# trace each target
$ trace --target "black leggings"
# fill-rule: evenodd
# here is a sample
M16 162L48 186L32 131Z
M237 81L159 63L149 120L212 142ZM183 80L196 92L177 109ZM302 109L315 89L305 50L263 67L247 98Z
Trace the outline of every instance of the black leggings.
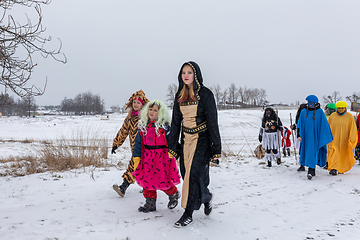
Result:
M275 154L279 153L278 152L278 150L276 149L272 149L272 152ZM266 153L270 154L271 153L271 149L268 149L267 148Z

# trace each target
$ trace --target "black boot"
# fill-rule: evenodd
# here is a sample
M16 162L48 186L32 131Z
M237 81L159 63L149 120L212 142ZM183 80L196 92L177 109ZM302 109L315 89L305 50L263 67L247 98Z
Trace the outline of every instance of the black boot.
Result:
M308 172L307 176L310 181L315 175L315 169L313 168L308 167L310 168L308 168Z
M338 171L335 169L331 169L329 173L329 174L334 176L338 174Z
M113 187L114 190L122 197L124 197L125 193L127 189L130 185L130 184L125 178L123 182L120 186L119 184L119 186L114 184Z
M143 212L145 213L149 212L156 211L156 199L154 198L145 198L146 200L144 206L139 207L138 210L139 212Z
M300 166L297 170L298 171L305 171L305 167L301 165Z
M283 149L283 154L285 158L286 156L286 151L284 147Z
M280 165L281 163L281 159L279 158L278 157L276 161L277 165Z
M271 160L270 162L269 160L267 166L270 167L272 166Z
M212 201L213 195L214 194L210 193L211 197L210 201L206 203L204 203L204 214L208 216L208 214L209 216L212 210Z
M328 169L328 162L326 162L325 167L324 165L323 169Z
M290 155L290 148L287 148L287 151L289 157Z
M171 195L169 195L169 202L167 206L170 209L174 209L178 204L178 199L180 198L180 194L178 190L175 194Z

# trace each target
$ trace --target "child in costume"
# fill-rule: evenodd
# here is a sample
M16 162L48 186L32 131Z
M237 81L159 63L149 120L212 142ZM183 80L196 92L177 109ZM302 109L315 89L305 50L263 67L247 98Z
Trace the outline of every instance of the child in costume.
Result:
M150 101L145 97L145 93L141 90L140 90L135 93L133 93L129 99L128 103L126 105L126 109L130 108L128 115L125 119L123 124L116 136L113 142L111 153L116 155L116 149L122 145L128 136L130 141L131 152L133 152L135 138L138 132L139 113L143 106L145 104ZM135 182L135 178L133 177L132 173L135 169L134 168L133 156L131 159L125 172L122 176L124 182L120 185L113 184L113 189L122 197L124 197L126 191L129 186Z
M139 131L136 137L134 149L133 153L135 168L136 169L133 173L137 183L143 188L143 195L146 199L145 204L137 210L141 212L149 212L156 211L156 204L157 194L156 190L163 190L169 197L168 209L172 209L177 206L180 195L175 185L179 184L181 182L175 158L169 158L168 149L168 137L170 130L170 118L165 104L161 101L153 100L145 106L141 113L141 118L139 122Z
M344 173L350 170L355 164L355 160L353 150L356 146L358 142L358 136L357 127L353 115L346 110L347 103L343 101L338 101L336 104L336 113L332 114L329 118L329 124L334 138L332 142L328 145L328 167L330 175L337 175L337 173Z
M271 167L273 158L275 158L278 165L282 164L281 163L280 154L278 151L280 143L280 135L278 131L283 131L282 123L280 119L272 108L268 107L265 110L260 129L258 138L260 143L263 142L263 146L266 150L265 157L266 158L268 165L266 166Z
M284 126L283 130L281 132L282 140L282 144L283 154L285 158L287 152L289 157L290 156L290 152L291 142L290 138L291 132L288 128Z
M323 111L320 107L320 103L318 102L318 98L314 95L309 95L306 99L308 102L307 107L301 111L297 125L298 131L297 130L298 139L301 143L300 148L300 165L298 171L305 171L305 166L309 167L307 177L310 181L315 175L315 168L317 164L321 167L324 167L326 163L327 153L327 144L331 142L333 139L329 124Z

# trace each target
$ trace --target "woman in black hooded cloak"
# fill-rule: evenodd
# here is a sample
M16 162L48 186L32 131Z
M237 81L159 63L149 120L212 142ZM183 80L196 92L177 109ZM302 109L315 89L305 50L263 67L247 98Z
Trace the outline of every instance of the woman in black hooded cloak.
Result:
M182 227L186 226L192 222L192 212L199 209L204 202L204 213L208 216L211 212L212 208L211 204L212 196L208 188L210 180L209 175L209 164L211 160L217 161L221 154L221 142L218 124L217 111L214 97L211 91L203 85L203 80L199 66L194 62L190 61L183 64L178 75L179 86L178 91L175 96L172 118L171 129L168 143L169 153L177 158L180 157L180 170L183 180L182 195L181 206L186 210L181 218L175 223L175 227ZM180 145L178 142L180 136Z

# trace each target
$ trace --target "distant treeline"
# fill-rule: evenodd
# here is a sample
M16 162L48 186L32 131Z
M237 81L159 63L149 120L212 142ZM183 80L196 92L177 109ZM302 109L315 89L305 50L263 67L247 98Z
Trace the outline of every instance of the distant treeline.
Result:
M249 107L264 106L270 103L266 99L267 95L264 89L241 87L237 87L233 82L229 87L222 90L221 84L214 85L210 88L214 95L218 110L219 109L223 109L244 108ZM178 86L176 84L172 84L168 86L167 102L168 106L172 107L173 105L174 97L177 91Z
M78 115L89 114L100 114L104 112L105 106L104 101L105 100L101 99L100 95L95 95L90 92L85 92L87 93L82 93L78 94L75 98L67 98L65 97L62 101L60 106L60 110L64 112L66 114L74 114Z
M31 112L35 111L37 107L35 103L35 100L33 96L15 99L13 96L9 96L9 94L0 93L0 112L1 112L3 116L11 115L26 116L30 116Z
M78 94L74 99L65 97L61 102L60 106L49 106L41 107L40 110L57 112L61 111L65 114L77 115L90 114L100 114L104 112L105 106L104 101L99 95L95 95L89 92ZM23 98L16 99L12 96L6 94L0 93L0 111L3 116L11 115L26 116L36 115L36 112L39 111L39 107L36 104L34 96L27 96Z

